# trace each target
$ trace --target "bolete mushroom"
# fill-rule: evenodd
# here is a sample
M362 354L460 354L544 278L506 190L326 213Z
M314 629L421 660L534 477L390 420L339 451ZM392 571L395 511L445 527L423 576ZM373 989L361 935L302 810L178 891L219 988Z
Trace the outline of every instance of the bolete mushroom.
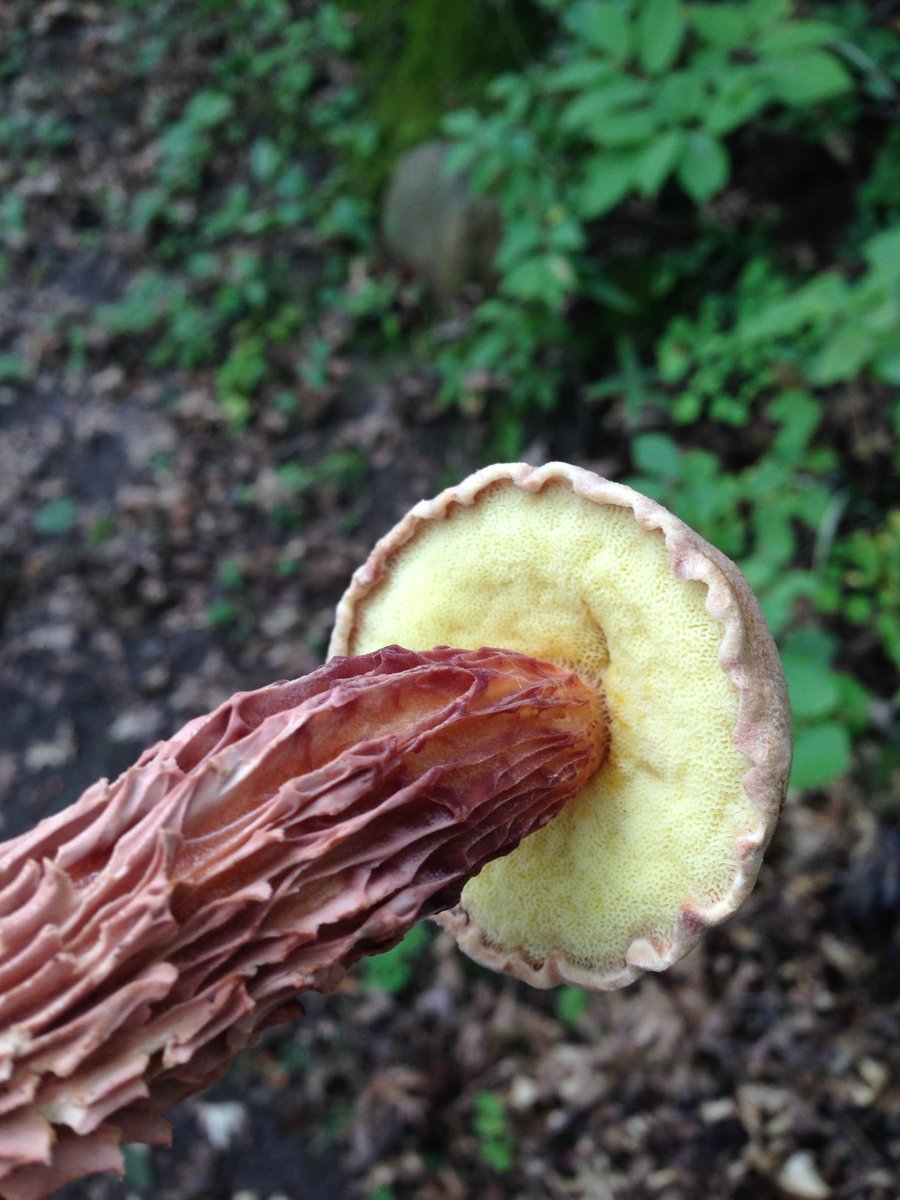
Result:
M101 780L69 808L0 847L0 1198L37 1200L72 1178L122 1166L121 1140L166 1143L169 1130L161 1111L218 1076L236 1053L270 1023L299 1012L297 993L331 989L359 956L392 946L418 918L455 903L464 880L551 818L590 776L603 755L604 733L597 696L571 673L513 652L440 649L421 654L395 647L332 662L305 678L238 695L151 750L112 784Z
M503 646L573 670L594 689L607 714L609 749L603 765L556 819L466 885L458 908L441 918L469 956L542 987L565 982L596 988L620 988L644 970L663 970L691 948L704 928L728 918L750 891L787 790L792 740L787 693L776 649L752 591L737 566L654 500L567 464L553 463L537 469L521 464L491 466L415 508L378 544L341 601L330 652L358 654L392 641L419 649L442 644Z

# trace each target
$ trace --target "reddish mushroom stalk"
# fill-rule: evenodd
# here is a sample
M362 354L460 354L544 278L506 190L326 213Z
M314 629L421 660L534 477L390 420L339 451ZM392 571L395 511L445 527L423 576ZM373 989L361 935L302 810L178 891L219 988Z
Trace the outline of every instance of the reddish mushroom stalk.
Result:
M596 696L577 677L522 655L490 650L417 653L394 647L358 657L337 659L303 679L238 695L150 750L113 784L101 780L65 811L0 847L0 1197L32 1200L85 1173L122 1167L120 1141L167 1142L164 1108L209 1083L267 1025L300 1012L295 996L306 989L330 991L359 956L390 947L421 917L453 905L467 879L551 818L599 765L606 751L605 719Z

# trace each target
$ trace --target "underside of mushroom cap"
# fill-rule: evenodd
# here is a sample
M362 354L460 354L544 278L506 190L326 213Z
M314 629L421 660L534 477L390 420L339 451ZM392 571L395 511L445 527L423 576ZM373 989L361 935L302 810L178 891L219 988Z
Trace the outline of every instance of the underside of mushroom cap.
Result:
M659 504L629 488L567 464L553 463L537 468L515 463L488 467L412 510L377 545L340 601L330 654L362 653L395 641L417 650L444 643L465 647L503 646L576 671L602 693L609 719L610 747L606 761L579 796L551 823L467 884L458 907L440 918L472 958L541 987L564 982L601 989L624 986L645 970L663 970L691 949L704 929L729 917L751 890L783 802L791 760L790 712L779 658L756 599L737 566Z

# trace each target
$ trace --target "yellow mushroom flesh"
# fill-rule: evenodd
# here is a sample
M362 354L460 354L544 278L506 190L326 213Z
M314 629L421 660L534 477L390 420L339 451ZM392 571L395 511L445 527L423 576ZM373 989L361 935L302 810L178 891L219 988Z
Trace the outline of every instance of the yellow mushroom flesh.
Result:
M466 884L460 907L489 951L538 968L551 959L564 967L531 982L574 981L610 987L629 980L640 966L661 967L687 948L684 921L732 904L736 878L747 875L740 848L743 842L760 853L772 823L743 785L752 761L734 744L740 706L740 690L721 664L724 624L708 610L706 582L678 577L664 530L650 527L626 504L598 503L577 492L568 476L549 473L538 488L501 477L416 525L413 534L382 548L379 570L352 603L341 652L361 653L393 641L418 650L445 643L464 647L503 646L574 670L603 696L609 724L609 751L603 764L582 791L553 822Z

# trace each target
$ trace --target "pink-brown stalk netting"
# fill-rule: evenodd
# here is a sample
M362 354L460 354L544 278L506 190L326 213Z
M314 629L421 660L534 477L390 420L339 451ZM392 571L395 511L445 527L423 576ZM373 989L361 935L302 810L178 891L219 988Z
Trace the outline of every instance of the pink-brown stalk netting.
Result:
M148 751L115 782L99 781L68 809L0 847L0 1197L33 1200L86 1173L122 1168L121 1141L168 1142L164 1109L218 1077L236 1053L269 1024L300 1012L296 997L306 989L331 990L358 957L394 945L419 918L454 904L466 879L552 817L599 763L605 749L598 701L576 677L523 656L492 650L416 653L393 647L362 657L337 659L303 679L240 694Z

